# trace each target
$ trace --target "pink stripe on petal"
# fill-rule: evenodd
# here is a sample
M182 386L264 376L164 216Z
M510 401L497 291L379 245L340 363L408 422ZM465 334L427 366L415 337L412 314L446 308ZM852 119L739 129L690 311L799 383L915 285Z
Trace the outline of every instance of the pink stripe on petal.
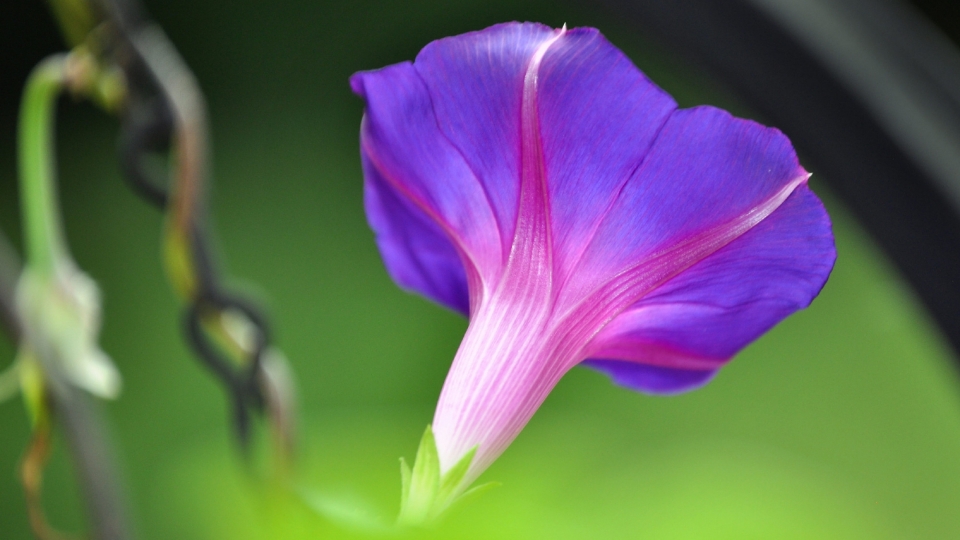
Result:
M745 346L790 314L809 305L825 282L836 258L829 220L821 203L805 185L800 185L774 213L726 246L638 300L604 327L591 344L588 355L592 358L615 358L660 365L683 367L679 364L663 364L660 356L647 350L646 344L656 343L688 357L716 359L724 363Z
M547 172L554 252L554 275L558 288L564 285L603 219L617 200L621 189L643 162L664 125L676 107L675 101L640 72L625 55L593 28L577 28L571 30L549 50L542 63L538 96L543 152Z
M727 359L699 357L687 352L675 349L667 345L645 340L641 337L625 336L618 336L617 340L605 340L602 345L590 349L586 356L590 358L603 359L613 359L660 367L687 370L713 370L718 369L726 363Z
M677 244L653 254L646 259L621 272L586 297L583 301L559 318L574 321L577 325L598 330L632 303L719 250L767 218L802 184L809 178L809 173L802 172L771 197L732 220L704 231Z
M439 40L429 44L418 54L414 66L429 92L439 128L448 140L462 152L465 161L484 187L501 233L503 259L508 258L517 221L520 188L522 143L520 122L525 74L533 56L543 43L556 38L556 31L544 25L533 23L508 23L493 26L485 30Z
M676 110L667 121L641 165L619 192L617 200L606 213L563 287L559 304L564 307L579 302L600 284L626 268L721 224L732 221L768 199L803 172L788 140L777 130L763 127L749 120L736 119L727 113L711 107Z
M565 35L562 28L550 39L543 42L531 56L524 74L523 97L521 103L521 166L520 193L515 234L507 265L491 298L479 306L457 355L441 394L433 427L443 470L452 465L481 439L488 439L500 422L496 417L498 411L487 407L490 398L512 394L523 386L528 375L535 374L536 366L517 363L499 365L503 360L530 353L540 347L534 328L544 328L550 314L552 292L549 211L537 112L537 88L539 67L548 49ZM479 471L486 459L481 448L471 469ZM474 358L486 358L490 361L478 362Z

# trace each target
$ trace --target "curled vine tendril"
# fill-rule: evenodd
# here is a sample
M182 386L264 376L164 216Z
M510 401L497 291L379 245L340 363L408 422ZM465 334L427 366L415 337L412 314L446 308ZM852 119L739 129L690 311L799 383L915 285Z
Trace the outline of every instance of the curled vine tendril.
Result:
M215 263L209 230L205 222L206 210L203 199L206 164L206 119L202 96L191 74L163 33L149 19L135 0L103 0L104 12L115 31L110 49L126 78L127 90L122 116L120 155L121 171L131 189L145 201L168 215L168 256L168 270L178 292L187 303L184 315L184 333L196 356L218 380L233 404L235 429L242 444L248 445L251 413L262 413L264 408L289 411L289 405L270 402L274 399L286 399L283 392L263 388L273 383L263 368L263 358L270 348L271 338L266 316L255 303L228 289ZM148 166L150 156L178 151L178 164L169 187ZM225 347L223 319L230 314L242 316L252 337L252 346L245 347L229 336ZM292 434L280 434L289 447ZM281 423L288 429L293 425L288 420Z

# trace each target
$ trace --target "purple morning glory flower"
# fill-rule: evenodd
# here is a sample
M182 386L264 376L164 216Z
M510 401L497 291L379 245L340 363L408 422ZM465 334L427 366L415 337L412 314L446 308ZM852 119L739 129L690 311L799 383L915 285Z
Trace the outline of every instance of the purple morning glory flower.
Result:
M398 284L469 316L471 322L444 384L433 423L441 471L447 471L476 447L476 453L462 484L467 486L512 442L563 375L581 363L610 375L615 383L651 394L671 394L702 386L738 351L789 314L808 305L823 286L836 258L829 219L820 201L807 187L808 174L799 164L791 144L781 132L709 107L681 109L594 28L553 29L537 24L509 23L429 43L415 60L352 76L352 89L367 101L361 136L366 212L388 271Z

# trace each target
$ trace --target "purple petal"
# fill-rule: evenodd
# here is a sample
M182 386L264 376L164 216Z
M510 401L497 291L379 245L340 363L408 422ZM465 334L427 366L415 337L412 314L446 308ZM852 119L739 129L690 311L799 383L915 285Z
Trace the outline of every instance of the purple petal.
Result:
M556 31L543 25L530 23L505 23L480 31L435 41L426 46L417 57L414 66L430 93L440 130L461 153L465 161L481 183L501 233L501 249L505 259L511 245L517 219L521 172L521 110L525 76L530 60L539 47L556 36Z
M800 186L774 213L741 236L718 251L665 283L638 301L608 324L595 339L590 354L591 358L617 359L663 367L700 370L719 367L745 346L791 313L808 305L821 289L831 269L836 256L828 217L821 203L806 186Z
M671 395L699 388L708 383L716 374L717 370L692 370L667 368L652 366L630 362L611 360L588 360L582 364L593 369L609 375L615 384L634 390L656 395Z
M623 185L640 165L657 135L676 105L673 99L641 73L624 54L606 40L595 28L577 28L569 31L548 50L539 72L539 117L552 218L556 279L560 284L587 245L602 217L616 199Z
M684 244L699 236L719 234L733 239L742 232L723 228L753 226L751 214L771 203L779 204L778 200L806 177L787 138L776 129L766 128L754 122L735 118L723 111L710 107L674 111L658 136L648 156L623 188L616 203L611 207L570 279L565 285L561 305L568 305L587 295L603 280L662 256L672 249L677 257L686 256Z
M365 210L369 224L376 233L376 242L391 278L404 289L418 292L439 303L465 315L469 314L469 297L466 274L460 257L446 233L420 209L399 194L385 182L382 176L363 154Z
M367 103L361 134L361 147L365 161L365 176L375 172L376 180L368 182L367 195L384 192L381 186L389 186L395 196L406 200L406 207L376 201L380 211L387 212L401 208L415 208L447 236L452 248L439 249L447 254L452 250L459 254L468 280L495 280L501 268L500 238L495 220L482 187L458 151L444 136L438 128L429 94L410 63L402 63L376 71L356 74L350 79L354 91L364 97ZM454 276L458 282L420 289L416 287L425 280L411 279L404 283L459 310L462 303L447 294L437 295L437 288L453 291L459 287L460 273L443 271L443 275ZM406 213L389 218L371 219L371 224L380 238L382 250L391 239L405 237L387 229L406 219ZM418 258L417 254L397 255L413 245L400 243L387 248L394 256L384 258L388 267L406 264L407 268L390 268L391 275L403 275L409 268L408 261ZM435 234L428 244L435 248L441 244L441 235ZM449 267L452 260L447 256L443 263Z

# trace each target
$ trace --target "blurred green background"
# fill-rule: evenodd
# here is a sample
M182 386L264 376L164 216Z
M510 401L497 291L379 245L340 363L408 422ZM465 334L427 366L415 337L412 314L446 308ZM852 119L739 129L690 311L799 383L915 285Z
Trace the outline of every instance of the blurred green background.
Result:
M947 348L914 297L846 210L815 180L834 221L839 257L834 274L817 301L750 346L705 389L676 397L655 399L612 386L604 376L581 368L568 374L507 453L483 477L504 484L459 512L430 536L438 538L837 539L960 539L960 385ZM299 479L309 500L341 501L391 520L399 500L398 456L412 457L466 323L462 318L394 287L382 266L363 216L357 135L363 105L348 90L347 78L352 72L410 59L430 40L509 20L535 20L551 25L596 26L685 106L711 102L743 116L755 116L710 79L634 33L615 17L587 4L534 1L363 0L350 2L224 0L146 2L194 70L207 95L212 118L215 182L211 198L221 254L236 286L249 291L268 305L278 339L298 376L303 425ZM146 539L279 539L351 537L351 533L318 518L306 505L247 474L230 438L225 397L180 341L180 309L168 289L159 264L160 215L129 192L119 178L116 160L117 123L90 106L66 99L61 102L58 136L63 212L74 257L103 289L105 316L102 343L125 376L123 397L105 407L117 444L139 535ZM3 87L18 89L29 66L58 47L55 30L39 0L5 0ZM25 410L18 400L0 405L0 539L30 539L16 466L29 434ZM19 233L13 142L17 92L5 92L0 120L0 227L17 241ZM84 519L69 462L60 445L46 476L44 501L54 524L81 531ZM10 362L15 347L0 336L0 365Z

